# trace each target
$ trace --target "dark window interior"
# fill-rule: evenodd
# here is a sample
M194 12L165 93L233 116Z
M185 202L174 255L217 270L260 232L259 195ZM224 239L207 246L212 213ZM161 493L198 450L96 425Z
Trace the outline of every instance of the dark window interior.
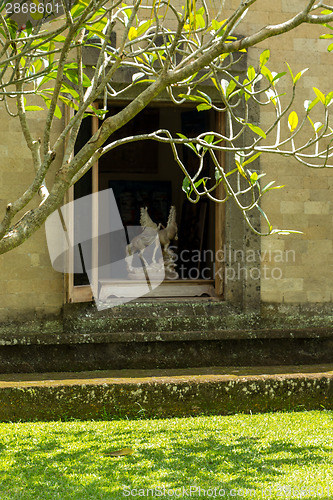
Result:
M166 224L171 205L176 206L178 231L178 241L173 241L172 245L178 255L177 268L179 279L213 279L214 269L214 252L215 236L214 205L204 198L195 204L190 203L182 189L184 176L173 156L170 145L151 140L143 140L116 147L99 159L99 189L103 190L112 187L124 226L139 225L141 207L147 207L151 219L156 223ZM137 117L113 134L108 143L125 137L147 133L163 128L168 129L174 137L179 132L191 138L202 132L213 130L215 126L215 114L211 111L198 112L194 109L171 106L155 106L144 109ZM198 167L198 158L189 147L180 146L178 152L188 170L192 175ZM74 196L78 198L91 192L91 173L89 172L75 185ZM91 137L91 122L89 118L83 122L77 143L76 152ZM211 160L206 157L202 176L214 178L214 171ZM74 285L87 284L87 277L83 274L76 274L74 280ZM123 109L119 106L110 108L108 116L112 116ZM74 258L81 258L77 253Z

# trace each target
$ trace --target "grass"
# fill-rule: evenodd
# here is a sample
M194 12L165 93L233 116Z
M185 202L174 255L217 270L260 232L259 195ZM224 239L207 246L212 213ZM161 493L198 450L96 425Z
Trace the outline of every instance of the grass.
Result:
M332 457L333 425L333 411L313 411L305 412L203 417L161 420L140 420L7 423L0 424L0 500L29 500L80 500L142 498L209 498L214 498L249 499L298 499L333 498ZM105 455L106 452L130 446L135 452L131 455L116 458Z

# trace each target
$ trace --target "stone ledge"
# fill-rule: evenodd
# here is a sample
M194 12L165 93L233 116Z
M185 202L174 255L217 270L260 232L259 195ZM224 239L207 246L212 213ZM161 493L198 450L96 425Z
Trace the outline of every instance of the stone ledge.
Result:
M210 298L200 298L182 299L166 300L143 300L125 304L105 311L98 312L92 303L65 304L61 316L47 319L26 318L0 324L0 345L59 344L96 343L111 342L140 342L186 340L200 340L204 337L208 339L281 338L306 338L333 337L333 304L313 305L262 304L260 312L245 313L225 302Z
M333 363L333 338L326 337L316 338L272 338L248 339L196 340L125 342L112 342L112 338L103 343L51 344L8 345L0 346L0 373L76 372L98 370L149 369L184 369L193 367L216 366L259 366L296 365Z
M193 416L201 414L229 414L241 412L255 412L306 409L333 409L333 365L308 366L223 368L219 367L181 370L137 370L70 373L20 374L11 374L0 376L0 421L69 419L67 418L89 419L126 417L131 418L143 417L154 418Z
M3 334L0 339L0 346L31 345L65 345L84 344L150 342L168 342L191 341L226 340L265 339L310 339L333 338L333 327L327 327L291 328L287 326L283 329L274 328L242 329L201 330L181 331L150 331L146 332L142 331L112 332L112 331L84 333L43 333L27 334L18 332L14 337L12 334Z

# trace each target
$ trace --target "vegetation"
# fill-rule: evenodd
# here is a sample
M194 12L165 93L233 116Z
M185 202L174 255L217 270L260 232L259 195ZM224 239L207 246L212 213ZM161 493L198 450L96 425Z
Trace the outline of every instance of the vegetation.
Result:
M143 497L142 491L153 490L148 498L169 498L168 490L174 490L174 499L192 486L192 498L204 498L203 491L217 490L217 498L230 498L273 499L282 498L295 499L333 498L332 464L332 437L333 413L329 411L313 411L309 412L202 417L161 420L132 420L85 422L14 423L0 424L1 436L1 451L0 458L1 476L0 495L2 500L49 500L116 499ZM130 455L115 457L109 456L108 451L131 447L135 452ZM157 491L167 492L162 497Z
M236 76L235 68L250 49L266 39L284 34L303 24L322 24L329 27L333 19L333 7L314 0L307 0L302 11L279 23L240 37L243 22L258 0L240 0L238 6L227 18L225 2L210 0L181 0L175 3L168 0L135 0L130 6L118 0L78 0L73 4L61 0L62 12L49 12L50 3L34 0L26 13L17 3L0 3L0 96L9 118L18 121L27 146L31 152L33 177L31 182L16 200L8 200L4 216L0 224L0 253L4 253L21 244L42 225L48 216L62 204L65 193L103 154L125 143L148 139L170 144L176 161L184 174L183 189L194 204L202 195L220 204L232 198L253 231L262 233L251 225L251 211L258 210L268 223L262 234L276 233L259 204L261 196L275 188L271 183L263 187L253 162L262 154L281 154L313 167L327 166L333 153L328 108L333 99L333 92L325 95L315 87L312 100L305 102L304 117L300 118L292 107L297 83L303 72L294 75L291 68L285 73L276 74L268 67L270 54L268 50L262 52L257 68L248 65L243 76ZM162 92L167 92L171 101L178 105L190 100L199 111L210 109L226 114L226 130L208 130L196 137L172 136L168 130L157 130L152 133L105 142L113 133L131 120ZM104 118L108 100L125 99L134 91L135 95L121 111L104 119L94 136L74 154L74 146L82 120L89 113ZM251 119L252 109L257 106L269 107L273 112L273 122L264 129ZM179 153L181 145L189 146L199 158L199 168L193 173L188 170ZM76 113L56 137L54 123L61 118L63 106L74 109ZM287 104L282 105L279 84L280 78L292 78ZM30 119L44 111L43 136L36 136ZM203 172L204 157L210 155L215 168L214 178L207 178ZM95 50L95 65L89 73L84 57L86 47ZM323 114L322 122L314 122L309 115L317 103ZM223 153L233 153L235 167L228 171L223 159ZM124 70L130 74L130 79L122 85L116 85L118 73ZM46 187L45 176L54 167L56 156L59 166ZM285 117L289 126L287 138L281 132L281 122ZM309 118L313 130L305 136L302 131ZM23 213L29 202L39 198L37 206ZM102 99L101 109L95 111L93 104L96 99ZM23 14L26 23L19 24Z

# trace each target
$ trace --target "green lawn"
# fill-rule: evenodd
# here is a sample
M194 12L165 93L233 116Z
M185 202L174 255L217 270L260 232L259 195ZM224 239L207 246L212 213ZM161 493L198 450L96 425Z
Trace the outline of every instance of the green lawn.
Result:
M50 422L0 424L0 499L63 500L117 499L132 498L190 498L279 499L283 498L312 500L318 498L333 499L333 460L332 456L333 432L333 411L314 411L308 412L202 417L161 420L142 420ZM135 452L131 455L114 458L104 453L130 446Z

